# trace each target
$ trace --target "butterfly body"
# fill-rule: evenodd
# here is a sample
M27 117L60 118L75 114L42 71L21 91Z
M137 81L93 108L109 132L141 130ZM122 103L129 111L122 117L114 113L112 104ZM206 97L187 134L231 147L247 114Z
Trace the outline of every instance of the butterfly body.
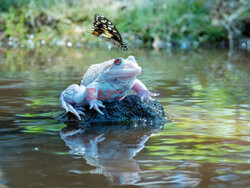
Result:
M103 16L96 14L94 19L93 28L92 34L101 38L107 41L112 43L114 45L124 50L127 50L127 46L123 41L121 36L118 31L115 27L108 19Z

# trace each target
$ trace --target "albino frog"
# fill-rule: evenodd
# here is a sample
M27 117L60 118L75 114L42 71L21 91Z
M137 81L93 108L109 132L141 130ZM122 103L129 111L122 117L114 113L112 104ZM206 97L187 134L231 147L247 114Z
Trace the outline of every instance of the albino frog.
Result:
M99 108L104 108L105 107L102 103L102 101L106 101L121 100L126 96L129 91L133 90L136 94L142 98L150 98L157 95L148 91L147 87L138 79L135 77L141 73L141 67L138 65L134 56L130 56L126 59L120 58L109 60L99 64L95 64L89 67L87 71L84 75L80 85L74 84L71 85L65 90L61 93L60 101L61 105L66 111L73 113L80 121L81 119L80 115L85 115L82 111L84 105L88 104L90 105L90 109L94 108L98 112L103 115L103 112Z

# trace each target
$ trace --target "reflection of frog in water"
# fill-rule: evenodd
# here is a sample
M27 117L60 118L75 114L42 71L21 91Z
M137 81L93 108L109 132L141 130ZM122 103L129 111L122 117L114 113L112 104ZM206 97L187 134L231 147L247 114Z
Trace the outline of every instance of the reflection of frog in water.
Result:
M140 181L140 174L139 176L140 169L138 165L134 159L135 155L143 149L145 142L149 139L152 134L161 130L162 126L158 125L157 127L143 126L139 125L136 127L132 125L127 126L125 125L120 125L110 126L106 125L101 127L93 126L88 129L74 129L66 127L62 129L60 133L62 138L70 149L70 153L73 154L82 155L88 164L99 167L96 171L104 175L110 179L113 183L118 184L132 184Z
M85 115L82 111L82 106L86 103L90 104L90 109L94 108L97 111L101 114L104 114L98 107L105 107L102 103L103 100L111 101L114 100L120 100L124 98L130 90L135 91L140 97L151 98L155 94L150 93L144 84L140 80L135 77L141 73L141 67L137 64L136 60L133 56L129 56L127 59L119 58L114 59L104 62L100 64L96 64L91 66L84 75L80 86L76 84L70 85L67 89L62 92L60 99L61 106L68 112L73 113L80 121L81 119L80 115Z

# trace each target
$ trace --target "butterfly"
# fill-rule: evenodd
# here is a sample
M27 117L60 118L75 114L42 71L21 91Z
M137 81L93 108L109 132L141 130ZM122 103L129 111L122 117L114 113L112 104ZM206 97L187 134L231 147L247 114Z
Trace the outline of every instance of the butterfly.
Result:
M92 34L101 38L105 40L122 49L123 50L127 50L127 44L124 43L121 36L116 28L108 19L101 15L97 14L96 14L94 18L92 33Z

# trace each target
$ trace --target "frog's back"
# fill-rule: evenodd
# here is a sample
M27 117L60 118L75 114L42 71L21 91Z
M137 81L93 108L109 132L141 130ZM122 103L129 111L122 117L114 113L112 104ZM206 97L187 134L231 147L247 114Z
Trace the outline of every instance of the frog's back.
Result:
M94 81L95 81L98 76L100 76L105 69L112 64L112 61L106 61L104 62L99 64L95 64L91 65L85 73L81 81L81 85L87 86L93 82Z

